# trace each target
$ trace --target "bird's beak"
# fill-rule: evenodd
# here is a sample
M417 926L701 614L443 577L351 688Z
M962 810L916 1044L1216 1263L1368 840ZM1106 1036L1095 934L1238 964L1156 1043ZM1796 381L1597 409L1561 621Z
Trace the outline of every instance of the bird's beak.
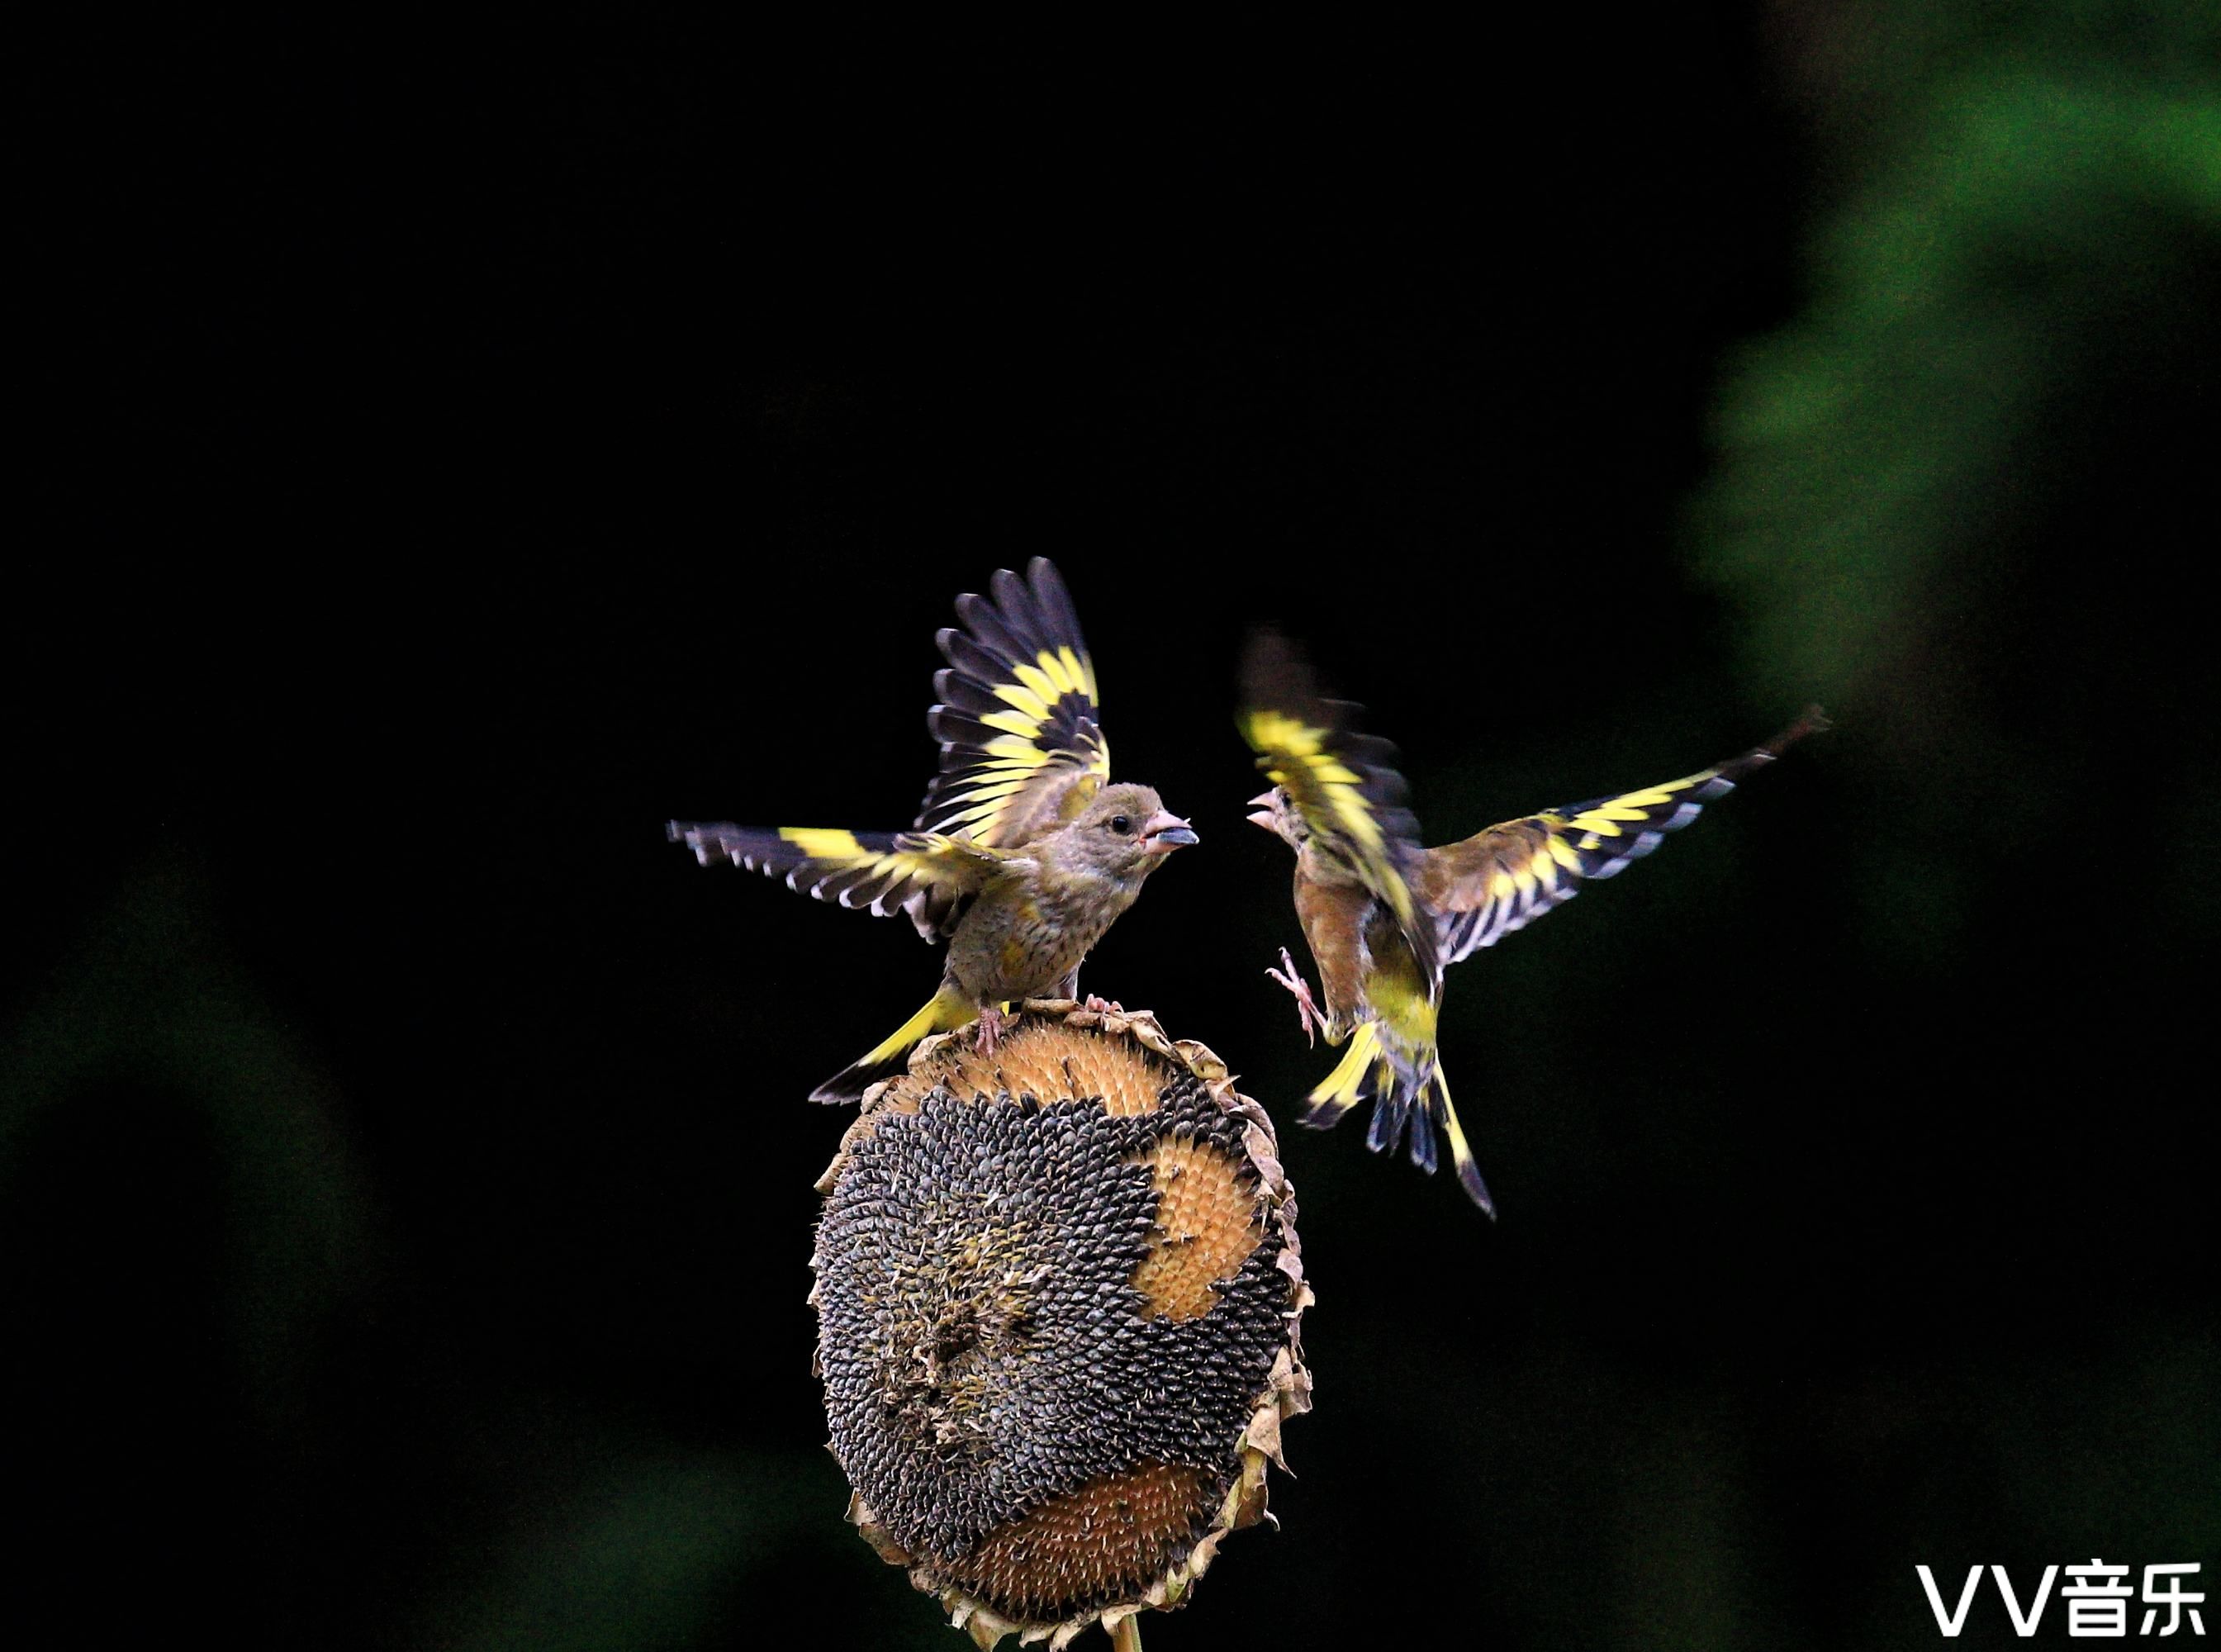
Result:
M1154 851L1166 852L1175 847L1193 845L1198 842L1198 837L1186 821L1161 810L1143 823L1141 838L1145 846Z
M1275 798L1275 792L1270 790L1249 800L1249 806L1252 810L1246 817L1248 822L1269 830L1275 830L1273 805Z

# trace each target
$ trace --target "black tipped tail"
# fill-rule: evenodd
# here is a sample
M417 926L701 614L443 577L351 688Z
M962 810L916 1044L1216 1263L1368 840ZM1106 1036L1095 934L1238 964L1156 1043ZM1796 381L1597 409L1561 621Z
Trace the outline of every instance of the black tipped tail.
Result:
M1481 1212L1494 1221L1496 1214L1492 1197L1480 1173L1454 1109L1444 1079L1438 1067L1430 1076L1423 1094L1423 1107L1433 1126L1439 1127L1450 1146L1455 1173L1461 1186ZM1417 1126L1421 1133L1430 1133L1428 1123Z
M1476 1206L1492 1220L1496 1215L1492 1199L1478 1170L1438 1065L1430 1065L1423 1077L1410 1062L1399 1060L1381 1039L1374 1021L1361 1022L1347 1051L1335 1070L1311 1094L1300 1122L1311 1129L1330 1129L1346 1112L1364 1101L1373 1104L1366 1139L1370 1150L1392 1155L1409 1142L1408 1156L1424 1173L1435 1174L1438 1161L1437 1129L1448 1145L1458 1182Z
M839 1104L859 1101L871 1086L904 1071L911 1051L928 1036L960 1028L977 1017L977 1011L959 995L945 990L930 1000L898 1030L854 1063L818 1086L809 1097L813 1103Z
M810 1093L809 1101L817 1104L833 1105L858 1103L871 1086L900 1073L907 1065L908 1049L879 1061L860 1061L821 1083Z

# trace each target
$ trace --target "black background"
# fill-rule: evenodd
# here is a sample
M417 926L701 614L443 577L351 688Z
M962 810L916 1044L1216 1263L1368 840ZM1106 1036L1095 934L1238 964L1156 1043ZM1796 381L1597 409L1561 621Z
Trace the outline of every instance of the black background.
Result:
M809 1368L810 1188L846 1121L801 1098L923 999L936 967L906 927L823 909L666 844L666 817L899 827L923 793L933 630L997 567L1054 556L1088 629L1118 773L1153 783L1200 831L1095 954L1086 983L1214 1046L1279 1121L1318 1304L1306 1327L1319 1409L1290 1428L1279 1531L1244 1534L1150 1643L1711 1646L1929 1644L1914 1565L2217 1560L2217 1345L2205 1028L2213 913L2211 628L2183 575L2212 539L2211 329L2047 412L2053 464L1997 472L2015 508L1936 574L1904 648L1791 689L1690 527L1723 366L1808 299L1808 240L1855 169L1859 128L1824 119L1784 14L1727 10L1454 39L1304 40L1179 85L1089 50L625 34L566 14L511 41L193 25L124 74L96 43L43 104L35 504L18 598L0 1223L22 1611L66 1613L71 1645L194 1625L295 1647L747 1645L791 1610L835 1647L960 1643L848 1530ZM1279 622L1400 746L1430 837L1702 767L1824 698L1840 723L1618 880L1453 974L1444 1060L1503 1220L1292 1115L1325 1064L1262 969L1295 936L1284 848L1240 819L1255 780L1230 718L1241 631Z

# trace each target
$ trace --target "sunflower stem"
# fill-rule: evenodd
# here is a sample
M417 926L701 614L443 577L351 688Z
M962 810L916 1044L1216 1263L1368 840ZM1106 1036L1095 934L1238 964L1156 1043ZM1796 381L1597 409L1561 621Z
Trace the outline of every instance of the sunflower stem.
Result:
M1142 1652L1142 1643L1139 1627L1139 1613L1121 1619L1111 1631L1113 1652Z

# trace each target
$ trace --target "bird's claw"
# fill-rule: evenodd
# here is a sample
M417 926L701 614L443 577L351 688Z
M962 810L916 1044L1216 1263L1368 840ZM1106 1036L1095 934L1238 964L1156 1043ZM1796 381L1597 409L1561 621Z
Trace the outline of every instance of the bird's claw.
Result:
M1280 948L1281 970L1268 967L1265 973L1294 997L1298 1004L1300 1023L1306 1037L1307 1045L1315 1047L1317 1033L1324 1029L1325 1019L1318 1010L1307 982L1294 964L1286 946Z
M1085 999L1083 1007L1088 1011L1098 1014L1105 1013L1123 1015L1123 1006L1116 1001L1106 1000L1091 992Z
M986 1005L980 1010L977 1021L976 1049L981 1054L994 1054L1008 1018L994 1005Z

